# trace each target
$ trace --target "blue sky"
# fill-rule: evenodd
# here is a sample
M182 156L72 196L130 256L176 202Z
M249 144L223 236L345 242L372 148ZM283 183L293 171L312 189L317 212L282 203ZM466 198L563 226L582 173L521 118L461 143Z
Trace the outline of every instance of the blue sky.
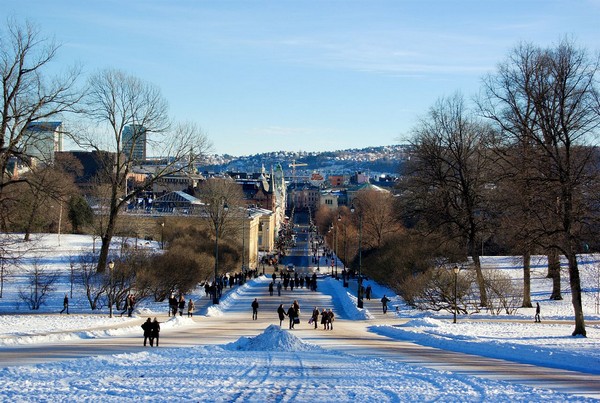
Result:
M483 75L494 70L520 40L548 46L568 34L580 45L594 52L600 49L600 1L539 0L501 1L402 0L390 1L365 0L331 1L264 1L130 0L124 1L4 0L0 14L20 20L27 18L63 45L57 62L64 64L82 63L87 75L105 67L118 68L158 85L169 102L171 114L178 119L198 122L213 143L214 153L244 155L270 151L320 151L395 144L407 137L417 121L437 99L459 91L469 98L477 92Z

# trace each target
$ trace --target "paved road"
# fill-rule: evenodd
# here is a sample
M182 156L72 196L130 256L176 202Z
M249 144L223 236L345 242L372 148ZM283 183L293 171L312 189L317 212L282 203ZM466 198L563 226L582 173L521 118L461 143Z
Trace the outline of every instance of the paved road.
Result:
M340 350L351 354L385 358L424 367L555 390L566 393L588 396L600 399L600 376L529 365L424 347L408 342L394 340L368 332L368 327L377 324L402 323L393 314L382 315L378 300L365 301L365 305L376 318L368 321L345 320L340 309L330 295L303 289L284 292L281 297L268 295L268 278L257 279L261 287L248 287L222 317L195 316L193 326L161 331L161 347L181 347L200 344L205 345L222 344L235 341L241 336L255 336L271 324L279 324L275 309L282 303L287 308L295 299L300 302L302 323L293 331L295 335L305 340L329 349ZM5 348L0 349L0 367L78 358L94 355L139 351L143 349L141 335L125 337L115 337L85 340L61 344ZM315 330L313 326L306 323L314 306L333 309L337 317L333 331ZM258 321L251 320L251 301L257 297L260 303ZM201 311L211 302L205 296L197 305ZM169 318L165 316L158 319L164 322ZM301 248L294 253L303 253ZM300 268L300 270L311 270L311 268Z
M258 334L271 324L280 324L275 311L280 302L287 307L295 298L300 302L302 321L293 332L296 336L325 348L339 350L352 354L390 359L410 364L475 376L552 389L562 392L600 398L600 376L522 364L441 350L417 345L407 342L394 340L368 332L367 327L377 324L401 322L392 315L382 315L379 310L379 303L375 301L365 301L366 307L376 314L375 320L363 321L344 320L337 314L334 331L315 330L313 326L306 323L313 307L337 309L331 296L303 289L285 292L281 297L268 295L267 288L268 280L259 280L262 286L248 288L225 315L218 317L197 316L192 327L161 331L161 347L181 347L199 344L207 345L228 343L236 340L241 336L252 336ZM78 358L95 355L137 351L143 349L140 336L83 340L75 343L7 348L0 349L0 366L6 366ZM258 320L252 322L250 303L256 297L260 302ZM199 305L210 304L209 300L204 298Z

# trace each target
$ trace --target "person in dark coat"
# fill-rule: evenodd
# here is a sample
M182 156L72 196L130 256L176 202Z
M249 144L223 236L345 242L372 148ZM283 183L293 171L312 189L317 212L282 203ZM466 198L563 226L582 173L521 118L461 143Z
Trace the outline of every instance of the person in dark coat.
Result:
M286 314L285 310L282 303L277 310L278 315L280 320L280 328L282 325L282 323L285 318Z
M328 317L327 318L329 325L329 330L333 330L333 324L335 316L333 311L330 309L328 309L327 313Z
M269 284L268 289L270 296L273 296L274 288L274 283L272 282L270 283Z
M186 301L184 296L182 294L179 299L178 305L179 311L179 315L182 316L186 305Z
M318 325L318 320L320 312L319 311L318 307L315 307L312 314L311 319L312 323L314 323L314 328L317 329Z
M382 304L383 313L386 314L388 309L387 304L390 300L384 295L381 300Z
M61 314L66 310L66 313L69 314L68 308L69 304L68 294L65 294L63 301L63 310L60 311L60 315Z
M539 303L540 302L536 302L536 308L535 319L534 319L536 323L541 322L540 313L541 309Z
M323 309L321 313L321 323L324 327L323 326L323 330L327 330L327 323L328 325L327 317L327 313L325 309Z
M152 331L152 323L150 318L147 318L146 322L144 322L141 326L143 330L144 340L143 345L146 346L147 340L150 340L151 345L152 345L152 341L151 337Z
M372 289L371 285L368 285L366 288L366 290L365 295L367 300L369 300L371 299Z
M176 317L177 307L177 300L174 295L175 294L171 294L171 295L169 298L169 315L170 317L172 313L174 317L175 315Z
M151 347L155 341L157 347L159 346L159 342L160 324L157 320L157 318L154 318L154 320L151 324L151 330L150 343Z
M289 329L294 329L294 321L296 317L296 310L293 304L292 304L288 310L287 313L288 318L289 316Z
M252 318L253 320L257 320L257 316L259 305L259 304L256 297L251 305L252 307Z

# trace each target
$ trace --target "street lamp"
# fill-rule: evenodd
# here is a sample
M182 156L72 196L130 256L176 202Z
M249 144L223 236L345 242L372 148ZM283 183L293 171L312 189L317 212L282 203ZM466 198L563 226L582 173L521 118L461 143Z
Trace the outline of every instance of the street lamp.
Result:
M110 260L108 264L109 272L109 290L108 294L109 312L109 317L112 318L113 316L113 295L114 291L113 276L113 270L115 266L115 265L114 261Z
M337 256L338 250L338 238L339 238L338 234L339 228L339 224L335 226L335 231L334 236L335 240L334 245L335 271L335 275L336 281L338 278L338 273L337 269L338 265L338 254ZM337 218L338 224L341 220L341 216L339 213Z
M228 211L228 206L223 200L221 206L217 207L216 215L214 223L215 223L215 264L214 283L214 287L213 304L219 304L218 283L217 285L218 273L218 245L219 235L222 230L223 225L222 221L224 213Z
M454 314L453 323L457 323L457 280L458 274L460 270L458 266L456 264L453 269L454 277Z
M164 249L164 229L165 223L163 222L161 222L161 249Z
M359 278L358 278L357 301L357 308L363 308L362 282L362 275L361 271L362 261L362 212L358 212L359 218L359 261L358 272ZM356 210L353 203L350 210L354 214Z

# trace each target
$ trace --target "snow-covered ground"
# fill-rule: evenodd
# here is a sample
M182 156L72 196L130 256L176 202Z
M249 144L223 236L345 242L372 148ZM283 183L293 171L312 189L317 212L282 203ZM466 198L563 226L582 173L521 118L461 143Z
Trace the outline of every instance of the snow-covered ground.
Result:
M271 326L255 337L224 345L153 349L60 362L0 368L0 401L121 401L125 399L164 401L198 400L219 401L383 401L431 400L452 401L559 401L585 399L555 392L408 365L389 360L350 355L304 342L290 332ZM596 374L600 372L600 330L596 322L600 317L594 313L597 288L593 268L597 263L593 256L581 260L588 338L571 337L573 317L567 278L563 283L564 301L549 301L550 281L544 277L543 261L535 268L533 276L533 299L542 305L542 324L533 323L533 309L521 309L514 315L493 316L485 313L459 318L459 323L453 325L449 313L419 312L407 309L392 291L371 282L376 300L385 294L392 299L391 305L399 307L398 324L369 326L372 332L401 340L409 340L423 345L557 368L571 369ZM20 274L27 268L10 268L0 301L0 349L5 350L25 345L38 346L76 342L91 338L106 338L139 334L139 317L165 312L164 305L145 301L132 318L118 317L108 318L106 310L92 313L75 285L69 315L60 315L63 295L71 288L69 258L92 248L91 238L62 234L59 248L56 235L48 235L39 240L39 246L30 260L63 274L46 304L33 315L18 299L18 289L27 283ZM320 279L319 291L330 295L338 319L359 320L373 318L376 313L357 309L352 295L335 280ZM264 285L264 277L229 292L218 307L200 312L217 318L248 304L244 294ZM484 264L500 267L516 279L519 275L518 265L511 259L486 258ZM163 329L193 326L192 319L178 317L161 324ZM150 243L142 246L152 248L157 246ZM198 290L197 298L205 293Z

